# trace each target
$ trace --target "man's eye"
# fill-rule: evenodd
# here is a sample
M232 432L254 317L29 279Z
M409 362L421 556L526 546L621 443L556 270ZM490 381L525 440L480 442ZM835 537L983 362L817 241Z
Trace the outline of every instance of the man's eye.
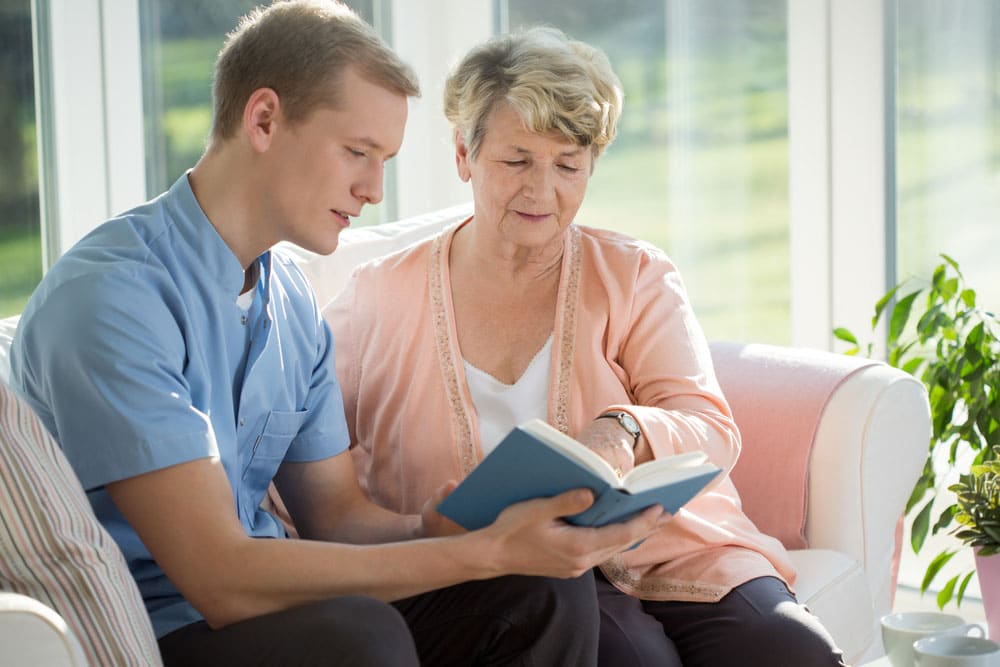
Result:
M353 156L358 157L365 157L366 153L363 151L348 147L348 149L347 149Z

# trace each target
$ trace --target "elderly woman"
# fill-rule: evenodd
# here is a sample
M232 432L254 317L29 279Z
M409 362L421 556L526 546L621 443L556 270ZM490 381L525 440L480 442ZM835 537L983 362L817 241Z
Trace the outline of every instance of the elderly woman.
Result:
M603 53L549 28L497 37L472 50L448 76L444 110L453 127L458 176L472 185L475 215L432 239L360 268L340 297L325 310L338 347L337 364L359 477L374 501L397 512L415 513L449 481L466 476L512 427L532 417L542 417L624 470L657 457L700 449L727 472L736 462L741 439L715 378L706 341L690 306L678 270L659 249L624 235L574 224L597 158L613 140L622 104L620 85ZM781 544L760 532L742 512L734 485L723 477L684 508L652 538L604 563L596 575L602 614L600 649L602 662L609 665L843 665L829 634L789 591L795 575Z

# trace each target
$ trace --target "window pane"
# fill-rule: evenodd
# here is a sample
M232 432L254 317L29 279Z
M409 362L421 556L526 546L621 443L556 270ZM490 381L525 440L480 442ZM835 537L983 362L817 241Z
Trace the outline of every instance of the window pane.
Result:
M0 5L0 91L0 125L4 130L0 135L0 216L0 318L20 312L42 275L42 261L38 180L31 14L31 0L8 0Z
M539 23L553 25L606 51L624 86L626 102L618 140L598 163L579 219L580 223L619 230L651 242L664 249L679 266L700 319L709 337L787 343L790 338L789 312L786 9L785 0L621 0L582 0L572 3L540 3L535 0L507 0L510 28Z
M1000 4L994 0L967 0L958 4L947 0L902 0L898 3L897 140L897 219L900 279L910 276L929 277L931 268L940 261L939 253L946 253L959 263L970 286L977 291L980 305L996 313L1000 308L1000 262L996 259L1000 245L1000 25Z
M977 292L978 305L996 314L1000 308L1000 262L996 261L1000 243L1000 31L1000 4L994 0L897 0L897 14L897 237L899 278L929 279L943 252L958 262L969 285ZM929 537L918 555L904 548L900 565L899 584L919 588L930 559L942 550L957 547L952 535L942 533ZM931 590L938 590L952 577L974 568L972 551L961 549L932 582ZM982 596L975 576L966 591L966 599ZM956 471L945 479L945 486L957 481ZM939 498L934 511L939 512L944 506ZM960 450L959 459L969 456Z
M146 144L147 194L152 197L167 189L182 173L195 164L205 149L211 127L212 111L211 87L213 66L226 34L237 25L239 18L260 4L260 0L178 0L166 3L155 0L140 0ZM373 20L373 0L346 2L370 24ZM367 206L359 224L379 220L377 207Z

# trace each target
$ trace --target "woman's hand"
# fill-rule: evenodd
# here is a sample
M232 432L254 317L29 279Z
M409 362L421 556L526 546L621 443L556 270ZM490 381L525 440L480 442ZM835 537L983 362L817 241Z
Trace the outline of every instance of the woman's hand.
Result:
M576 436L577 440L602 457L618 472L620 477L635 467L633 446L634 438L627 432L613 419L599 418L592 421Z
M457 482L451 480L442 485L424 504L421 513L421 522L418 537L440 537L459 534L467 532L463 527L436 511L440 504L457 486Z

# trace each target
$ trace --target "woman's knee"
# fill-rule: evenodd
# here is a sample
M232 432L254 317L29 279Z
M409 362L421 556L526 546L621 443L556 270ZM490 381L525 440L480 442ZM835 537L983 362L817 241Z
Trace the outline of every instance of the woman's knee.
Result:
M765 578L739 587L734 593L743 598L746 605L738 623L734 624L731 644L735 652L745 657L756 656L759 660L745 664L790 665L843 665L843 657L833 638L817 617L797 601L780 581L772 578ZM781 588L781 594L774 594L773 587Z

